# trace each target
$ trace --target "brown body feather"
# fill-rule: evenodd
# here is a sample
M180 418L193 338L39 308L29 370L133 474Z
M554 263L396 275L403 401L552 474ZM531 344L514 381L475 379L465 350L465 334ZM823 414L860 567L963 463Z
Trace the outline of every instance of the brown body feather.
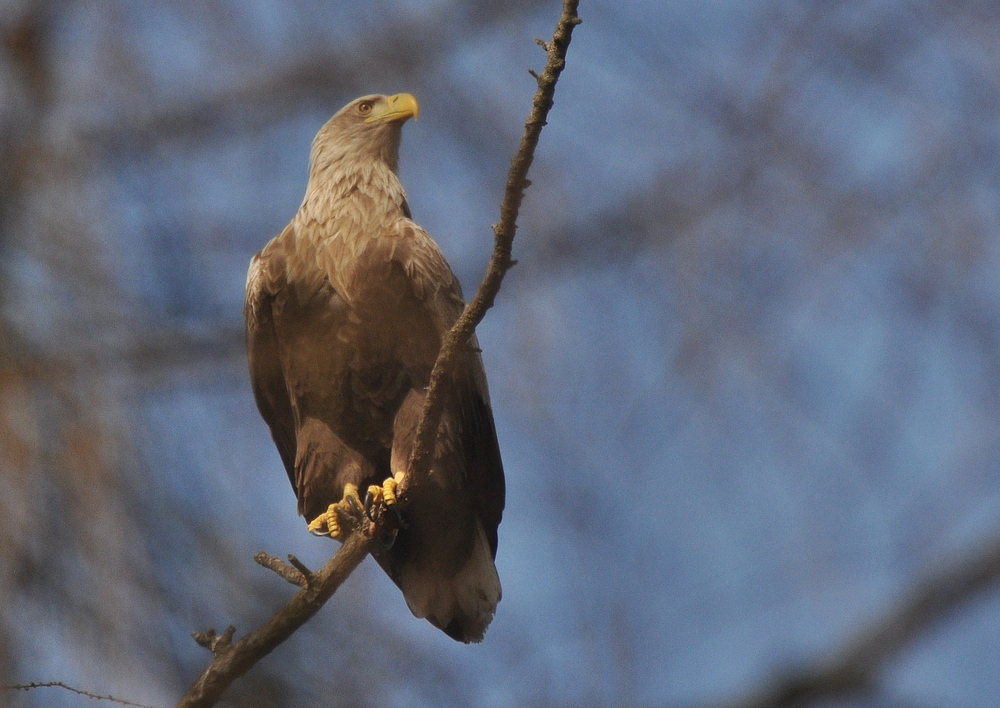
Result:
M293 221L250 262L245 311L250 372L257 405L269 427L297 497L299 512L310 520L341 499L347 482L363 488L405 470L431 370L445 334L463 310L461 287L434 241L411 220L396 172L401 120L368 121L358 107L365 101L377 106L393 99L373 95L350 103L326 124L314 142L309 186L303 204ZM403 592L410 609L461 641L480 641L501 597L495 566L498 527L504 506L504 479L484 371L479 355L471 347L457 368L446 407L432 471L427 482L412 489L403 527L394 546L375 557Z

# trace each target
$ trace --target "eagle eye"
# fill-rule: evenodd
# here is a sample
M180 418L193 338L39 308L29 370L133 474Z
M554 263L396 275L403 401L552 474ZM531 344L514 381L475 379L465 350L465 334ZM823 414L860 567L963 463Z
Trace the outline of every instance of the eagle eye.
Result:
M357 111L362 115L366 115L372 111L373 105L373 101L362 101L358 106Z

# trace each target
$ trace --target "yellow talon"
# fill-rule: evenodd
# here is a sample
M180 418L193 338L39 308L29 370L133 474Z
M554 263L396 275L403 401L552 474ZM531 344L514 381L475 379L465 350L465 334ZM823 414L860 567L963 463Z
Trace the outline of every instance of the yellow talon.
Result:
M403 480L405 472L398 472L392 477L388 478L383 482L382 491L384 502L388 507L397 504L396 490Z
M324 536L328 535L335 539L339 539L342 533L336 518L336 504L331 504L326 512L319 515L308 524L308 529L311 534Z
M395 476L385 479L382 486L374 485L369 486L367 491L369 508L381 502L387 507L397 504L396 489L403 479L404 473L399 471Z
M316 517L308 525L308 530L315 535L327 535L338 540L342 540L350 533L341 522L342 515L346 515L349 520L357 516L357 511L362 508L357 486L349 483L345 485L342 501L330 505L327 510Z
M320 514L308 523L307 530L314 535L328 535L328 525L333 514L334 505L330 505L327 511Z
M396 493L397 481L393 478L387 478L383 484L384 503L389 506L397 504Z

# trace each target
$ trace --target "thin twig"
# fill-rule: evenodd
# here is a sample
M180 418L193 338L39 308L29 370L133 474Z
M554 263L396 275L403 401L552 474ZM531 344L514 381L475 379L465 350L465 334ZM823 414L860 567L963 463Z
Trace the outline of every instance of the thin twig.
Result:
M306 586L310 584L315 580L315 574L300 560L293 554L288 554L289 563L303 576Z
M222 635L217 634L214 628L210 628L204 632L192 632L191 635L195 642L218 656L228 650L235 632L235 626L229 625Z
M254 561L260 565L271 570L291 584L301 587L305 585L309 582L311 573L309 576L296 567L289 565L280 559L263 551L260 551L254 555ZM290 555L290 559L294 557Z
M49 681L45 682L33 682L25 684L0 685L0 690L10 690L27 691L40 688L59 688L64 689L81 696L96 700L104 700L123 705L138 708L154 708L154 707L126 700L110 695L100 695L72 687L60 681Z
M437 435L444 407L445 393L444 381L449 378L459 355L467 347L476 327L493 305L505 274L512 267L511 252L519 210L528 181L527 177L542 128L552 105L556 83L565 65L566 54L574 27L581 22L577 12L578 0L564 0L562 13L551 42L538 41L548 55L545 70L540 74L535 74L538 86L520 145L509 170L504 196L500 209L500 220L494 227L494 247L487 271L478 290L444 340L431 375L413 449L409 461L408 472L399 489L401 504L405 503L407 489L413 485L419 485L430 469Z

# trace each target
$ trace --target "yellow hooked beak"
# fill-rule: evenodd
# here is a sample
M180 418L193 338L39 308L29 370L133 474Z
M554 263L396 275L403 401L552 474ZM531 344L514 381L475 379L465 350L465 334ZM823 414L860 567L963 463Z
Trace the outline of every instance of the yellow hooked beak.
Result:
M365 122L386 121L404 121L412 116L417 121L419 110L419 106L415 97L408 93L400 93L388 97L384 102L380 102L375 106L371 115L365 118Z

